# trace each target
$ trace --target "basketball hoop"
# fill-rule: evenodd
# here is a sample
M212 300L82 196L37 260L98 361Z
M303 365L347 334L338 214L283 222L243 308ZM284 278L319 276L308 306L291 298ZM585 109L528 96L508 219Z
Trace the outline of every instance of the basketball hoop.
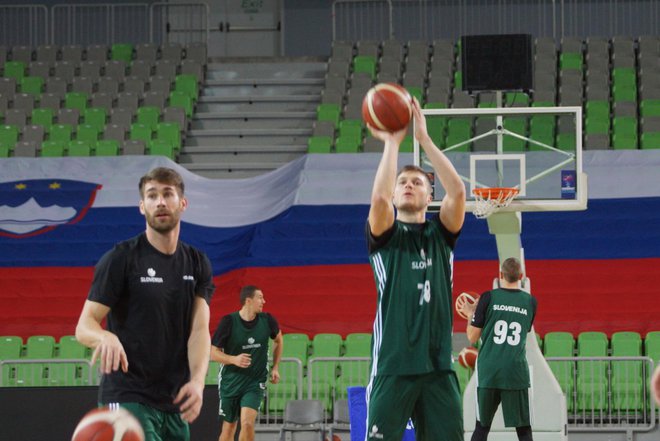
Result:
M492 214L509 205L519 192L519 189L512 187L482 187L473 189L472 191L475 197L475 205L473 213L477 218L481 219L486 218Z

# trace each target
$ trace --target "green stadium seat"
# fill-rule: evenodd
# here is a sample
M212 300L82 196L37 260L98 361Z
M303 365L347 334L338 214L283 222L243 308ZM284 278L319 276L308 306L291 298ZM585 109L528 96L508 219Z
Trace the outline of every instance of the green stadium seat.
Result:
M369 75L372 80L376 78L376 60L373 56L359 55L354 58L353 63L353 72L358 73L363 72Z
M317 120L322 121L330 121L334 123L335 127L339 125L341 110L340 106L338 104L330 103L322 103L317 106Z
M154 139L149 142L149 155L164 156L170 159L175 160L176 154L174 149L170 142L165 140L159 139Z
M313 136L308 139L308 153L330 153L332 146L333 138L326 136Z
M656 116L660 116L660 99L643 99L640 103L640 112L642 117Z
M371 344L372 334L368 333L351 333L346 336L344 343L345 349L344 356L349 357L369 357L371 353Z
M117 156L119 153L119 148L120 146L118 140L101 140L97 141L95 149L95 156Z
M282 358L295 358L300 360L304 375L304 370L307 365L309 346L310 343L307 334L283 334L283 347ZM281 382L292 383L296 383L298 378L300 364L297 363L283 360L280 364L280 369Z
M416 86L407 86L406 89L412 97L416 98L420 104L421 106L424 102L423 98L424 92L423 88Z
M9 145L0 143L0 158L5 158L9 157L10 152L12 148Z
M269 383L267 389L267 401L268 412L272 415L283 415L287 402L293 399L297 399L297 385L294 383L281 383L275 384Z
M82 124L77 126L76 135L76 140L81 141L85 141L89 142L94 143L99 139L99 129L94 125L86 124Z
M175 86L174 90L180 92L186 93L190 98L196 101L199 95L198 80L195 75L185 74L177 75L175 79Z
M556 139L556 147L562 150L569 151L574 151L576 147L576 133L558 133Z
M523 117L508 117L503 119L503 128L522 136L526 136L527 124L527 118ZM513 136L505 134L502 139L503 149L505 151L525 151L526 140L517 138Z
M637 102L637 91L636 87L627 85L623 86L617 85L612 85L612 95L613 101L618 102Z
M41 153L41 157L61 157L65 155L66 148L68 144L68 141L56 140L50 140L42 142Z
M88 100L87 94L80 92L70 92L65 95L65 108L74 109L78 109L82 114L87 107L87 98Z
M159 123L160 119L160 108L155 106L144 106L137 109L136 122L150 126L154 131Z
M660 132L649 132L645 133L642 133L641 138L641 143L640 147L643 149L660 149Z
M73 127L68 124L55 124L50 127L49 134L49 141L62 141L68 143L72 138Z
M608 354L608 340L606 335L602 332L592 332L588 331L579 333L577 343L578 357L606 357ZM605 378L607 374L607 362L603 361L580 361L578 364L578 379L582 379Z
M574 409L574 401L573 396L575 385L575 363L570 361L547 361L550 367L567 399L567 408L571 413ZM544 338L544 355L547 357L573 357L575 342L572 334L565 332L548 332Z
M133 123L130 128L129 139L134 140L142 140L148 145L152 138L152 131L151 127L145 124Z
M448 148L452 147L457 144L462 143L471 138L472 134L471 121L463 118L449 118L447 125L447 136L445 142L445 146ZM471 143L467 143L457 148L452 149L452 151L458 151L465 152L470 151Z
M27 363L16 364L16 386L45 386L49 385L47 363L39 362ZM38 335L29 337L26 343L26 349L25 360L52 359L55 354L55 339L51 336Z
M20 79L19 92L29 94L39 97L43 91L44 83L44 78L37 76L27 76Z
M83 112L83 123L86 124L95 126L100 131L102 131L106 123L107 115L107 110L104 108L94 107L86 108Z
M505 107L525 107L529 106L530 100L529 96L525 93L519 92L515 92L511 93L506 93L505 98Z
M17 82L21 80L25 75L26 66L23 62L19 61L9 61L4 63L4 77L17 79Z
M219 369L221 364L218 362L210 360L207 372L205 379L205 385L218 385L218 379Z
M611 363L612 367L612 392L612 411L637 411L642 409L644 405L643 392L644 380L642 374L642 361L617 360L613 359ZM612 357L638 356L642 356L642 340L640 334L636 332L615 332L612 336L611 340L612 352Z
M111 48L111 59L114 60L123 61L130 65L133 57L133 44L113 44Z
M180 150L181 146L181 128L178 123L172 122L163 122L156 125L155 130L155 137L157 140L164 141L175 151Z
M363 128L361 120L346 119L339 122L339 128L338 137L352 137L361 139L363 134Z
M613 149L617 150L632 149L637 149L638 137L636 133L632 134L626 133L612 133L612 145Z
M613 118L613 124L612 122L613 129L613 133L618 134L637 134L637 118L629 116L620 116Z
M333 399L334 383L320 383L316 382L311 385L311 399L322 401L321 402L324 408L329 415L332 410ZM309 384L306 380L303 384L303 398L308 398L310 395Z
M14 146L18 140L20 132L19 127L12 125L2 125L0 128L0 144Z
M399 148L399 152L404 153L412 153L414 150L413 137L410 135L406 135L408 136L405 136L401 143Z
M339 357L343 343L342 338L339 334L329 333L321 333L315 335L312 341L312 354L309 361L319 357ZM334 386L336 378L337 361L319 361L308 364L308 375L311 374L313 382L322 382Z
M57 358L63 360L82 360L63 363L50 363L48 366L48 381L50 386L70 386L91 385L89 373L90 367L86 360L88 357L88 348L78 342L74 335L62 336L59 341L59 353Z
M181 92L176 91L172 91L169 96L169 107L181 108L185 111L187 118L192 118L194 103L192 99L186 94Z
M462 72L460 71L456 71L454 74L454 89L459 90L463 89L462 88Z
M358 153L361 145L361 139L353 136L339 136L335 142L335 149L336 153Z
M67 150L68 156L77 157L84 157L91 156L95 143L90 141L80 140L73 140L68 143Z
M49 130L53 123L55 115L55 110L48 108L38 108L32 110L31 117L31 123L34 125L40 125Z
M427 115L426 117L428 133L435 145L442 149L445 147L445 134L447 126L447 118L443 116L437 116ZM447 104L440 102L429 102L424 105L424 109L443 109L447 108Z
M17 336L0 336L0 360L8 360L17 359L21 357L21 353L23 348L23 342L21 337Z
M585 112L587 117L600 117L609 118L610 114L610 106L608 100L588 100L585 105Z
M585 134L609 134L610 122L609 117L605 116L593 116L591 115L586 117L585 122Z
M614 68L611 73L613 86L630 87L636 88L637 81L636 80L636 73L635 68L626 68L620 67L618 68Z
M576 70L582 70L583 64L583 58L581 53L566 52L561 54L560 53L560 58L559 62L561 70L569 69Z
M585 379L578 376L577 389L577 396L576 411L589 414L594 413L596 418L600 415L604 416L608 409L608 383L607 378L603 377Z

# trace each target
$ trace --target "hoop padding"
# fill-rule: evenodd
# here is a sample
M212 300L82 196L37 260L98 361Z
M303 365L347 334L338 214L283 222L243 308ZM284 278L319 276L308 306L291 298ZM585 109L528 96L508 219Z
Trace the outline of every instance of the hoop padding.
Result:
M519 192L519 189L512 187L483 187L473 189L472 192L475 197L475 207L473 213L477 218L481 219L486 218L492 214L509 205Z

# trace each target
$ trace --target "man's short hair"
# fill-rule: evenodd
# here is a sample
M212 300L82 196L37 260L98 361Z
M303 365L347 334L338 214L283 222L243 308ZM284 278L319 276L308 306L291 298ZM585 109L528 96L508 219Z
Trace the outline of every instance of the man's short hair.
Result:
M501 270L503 277L507 282L511 283L516 282L521 279L522 273L522 269L521 262L517 258L511 257L505 260L502 264Z
M402 167L397 174L397 179L402 173L407 172L417 172L423 175L425 178L429 186L429 191L431 191L433 187L433 182L431 182L431 178L429 176L426 171L425 171L420 167L415 165L409 164Z
M139 188L140 196L144 197L144 188L148 182L154 181L165 184L174 186L178 191L180 197L184 196L184 184L182 176L174 169L165 167L158 167L153 169L143 176L141 178L139 182Z
M241 305L245 305L246 300L249 298L254 298L256 291L257 291L261 290L257 286L251 285L247 285L242 288L240 292L240 301Z

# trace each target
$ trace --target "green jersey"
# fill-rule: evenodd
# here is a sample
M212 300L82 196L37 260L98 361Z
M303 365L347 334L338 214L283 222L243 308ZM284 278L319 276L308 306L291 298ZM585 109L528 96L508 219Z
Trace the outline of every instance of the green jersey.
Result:
M536 299L526 292L519 289L500 288L484 293L479 299L479 303L471 321L471 325L482 329L481 338L481 344L477 360L477 386L483 388L489 388L518 390L530 387L529 369L526 357L526 337L532 326L536 311L537 305Z
M395 221L391 229L376 238L372 236L367 222L367 236L370 254L369 258L374 274L377 291L377 311L373 326L372 349L372 375L411 375L443 370L451 370L452 294L453 247L458 235L447 232L437 216L421 224L413 224Z
M242 390L247 385L259 383L264 387L268 376L268 340L275 337L279 331L277 324L270 314L260 312L252 322L244 322L237 311L224 317L212 339L213 345L219 347L228 355L238 355L244 353L251 354L251 365L245 369L234 365L221 365L219 375L219 387L223 396L232 396Z

